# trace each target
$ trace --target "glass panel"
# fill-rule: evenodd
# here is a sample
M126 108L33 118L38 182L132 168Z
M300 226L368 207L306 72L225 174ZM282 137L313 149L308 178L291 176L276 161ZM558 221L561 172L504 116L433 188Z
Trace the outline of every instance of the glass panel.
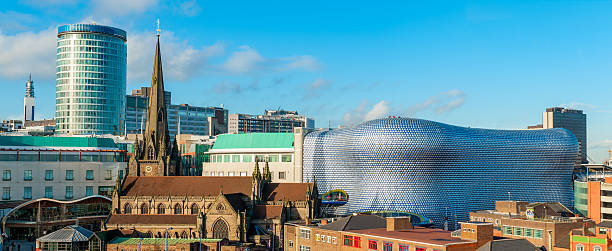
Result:
M246 155L242 155L242 162L252 162L252 155L248 154Z
M279 155L269 155L268 157L268 161L271 162L278 162L279 160Z
M292 155L282 155L282 162L291 162L292 160Z
M232 162L240 162L240 155L232 155Z

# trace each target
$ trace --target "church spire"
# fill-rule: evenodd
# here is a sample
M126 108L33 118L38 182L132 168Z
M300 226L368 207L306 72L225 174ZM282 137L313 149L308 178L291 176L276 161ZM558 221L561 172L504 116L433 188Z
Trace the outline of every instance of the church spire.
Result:
M169 140L169 134L167 124L167 112L166 107L162 65L159 39L158 35L157 40L154 65L152 77L147 116L147 124L145 134L146 140L145 145L147 150L152 152L147 154L148 159L152 156L157 157L161 154L163 155L167 155ZM164 152L160 152L161 149Z

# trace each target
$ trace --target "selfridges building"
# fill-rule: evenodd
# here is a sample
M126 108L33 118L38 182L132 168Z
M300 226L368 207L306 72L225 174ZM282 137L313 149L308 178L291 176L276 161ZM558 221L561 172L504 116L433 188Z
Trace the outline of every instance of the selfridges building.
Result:
M467 220L470 211L493 209L496 200L516 200L536 202L559 202L572 208L572 170L578 154L578 142L572 133L564 129L518 130L497 130L460 127L426 120L405 118L389 118L369 121L352 128L311 132L304 137L304 180L316 179L319 193L343 191L348 197L344 204L334 204L325 209L330 213L341 215L357 212L388 210L410 212L427 217L440 227L447 218L451 228L455 227L458 221Z

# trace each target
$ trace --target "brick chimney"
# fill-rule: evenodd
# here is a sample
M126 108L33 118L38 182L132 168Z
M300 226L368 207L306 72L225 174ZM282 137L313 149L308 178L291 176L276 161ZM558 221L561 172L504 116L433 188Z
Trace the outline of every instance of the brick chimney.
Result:
M411 218L409 217L387 217L386 220L386 225L387 231L396 231L409 230L413 229L413 226L411 222Z
M461 222L461 229L460 227L461 235L461 239L465 240L469 240L476 241L478 248L485 244L493 240L493 223L479 222Z

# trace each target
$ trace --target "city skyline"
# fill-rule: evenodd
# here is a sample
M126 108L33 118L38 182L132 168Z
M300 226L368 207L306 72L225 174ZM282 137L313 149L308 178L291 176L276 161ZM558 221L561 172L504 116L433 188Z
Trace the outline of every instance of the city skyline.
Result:
M608 124L612 123L612 108L606 101L612 88L606 71L612 50L606 43L612 36L604 32L610 23L606 11L612 9L611 3L560 3L482 4L450 2L441 5L399 4L380 5L312 2L303 6L280 2L263 6L248 2L230 4L199 1L131 1L128 5L115 1L23 1L5 4L5 11L0 12L0 43L5 48L0 54L0 83L4 83L6 106L0 114L5 119L22 119L23 92L28 73L32 73L37 89L36 119L51 118L55 112L55 57L57 25L94 22L126 30L128 34L128 54L127 91L149 85L152 67L155 21L158 17L161 22L166 88L176 102L204 106L224 106L231 113L260 114L264 110L282 108L297 111L315 119L318 127L356 124L367 119L390 116L410 116L470 127L517 129L541 123L542 113L547 107L560 106L584 110L587 115L589 157L595 162L606 159L612 140Z

